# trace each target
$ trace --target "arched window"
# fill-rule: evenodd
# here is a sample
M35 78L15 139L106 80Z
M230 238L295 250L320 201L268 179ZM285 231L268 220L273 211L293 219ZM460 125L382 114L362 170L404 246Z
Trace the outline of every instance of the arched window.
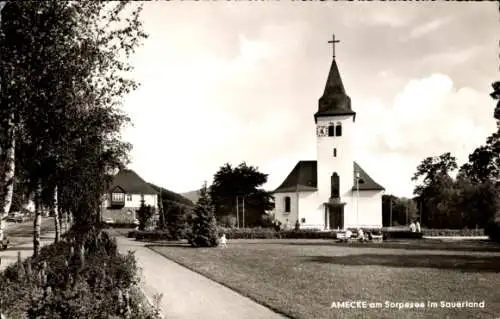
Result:
M331 177L331 198L337 198L341 197L339 195L340 188L339 190L339 178L338 174L334 172Z
M334 136L334 125L332 124L331 123L328 127L328 136Z
M342 126L340 122L339 121L336 125L335 130L335 135L338 136L342 136Z
M285 212L289 213L291 210L291 198L288 196L284 198L285 204Z

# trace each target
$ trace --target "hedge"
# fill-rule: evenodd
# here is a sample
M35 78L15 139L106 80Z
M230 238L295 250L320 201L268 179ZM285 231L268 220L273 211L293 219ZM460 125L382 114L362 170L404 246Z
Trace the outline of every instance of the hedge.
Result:
M485 230L485 234L488 235L491 240L496 242L500 242L500 218L499 218L489 221Z
M131 238L136 238L136 240L153 240L151 241L160 240L171 240L171 237L168 231L162 230L142 231L136 230L138 231L132 231L128 233L128 237Z
M422 229L423 235L426 236L485 236L485 232L484 229Z
M337 239L338 230L324 231L309 229L293 230L295 229L277 231L273 228L228 228L218 227L218 233L220 237L224 233L228 239ZM370 232L382 232L384 239L419 239L425 236L485 236L484 229L424 229L419 233L409 231L404 229L400 230L370 229L363 229L365 233ZM135 230L128 233L128 238L135 238L138 240L173 240L166 230L143 231L137 231ZM351 229L355 236L357 232L357 229Z
M321 231L312 229L294 230L285 230L277 231L272 228L218 228L218 235L226 234L227 239L336 239L338 230L330 231ZM171 237L168 231L160 230L156 230L152 231L130 231L127 236L130 238L135 238L138 240L149 240L153 241L158 240L171 240ZM374 231L373 229L367 231Z
M422 239L424 233L420 232L413 232L404 230L402 231L383 231L383 238L384 240L389 239Z
M103 228L134 228L134 229L139 225L132 223L117 223L107 224L103 223Z

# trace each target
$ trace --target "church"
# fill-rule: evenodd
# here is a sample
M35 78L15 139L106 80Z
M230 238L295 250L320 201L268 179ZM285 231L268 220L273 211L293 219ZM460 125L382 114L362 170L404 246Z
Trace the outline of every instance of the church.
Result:
M301 229L308 228L327 230L354 228L382 228L382 196L385 189L371 178L353 158L353 137L355 130L356 113L352 109L350 97L346 93L335 58L335 43L339 42L333 37L332 43L334 47L333 58L323 94L319 100L317 112L315 113L317 156L316 160L299 161L282 183L273 193L275 201L274 217L288 228L294 228L298 220Z

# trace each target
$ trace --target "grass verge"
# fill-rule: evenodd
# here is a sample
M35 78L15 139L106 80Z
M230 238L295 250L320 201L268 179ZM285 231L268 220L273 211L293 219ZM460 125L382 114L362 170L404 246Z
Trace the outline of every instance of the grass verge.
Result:
M174 244L150 246L155 251L174 261L227 286L256 301L293 318L433 318L437 317L468 318L491 318L500 313L500 293L497 288L500 284L500 251L476 252L474 247L459 249L434 250L423 247L413 250L410 243L404 245L405 249L333 245L305 240L285 241L236 241L231 242L229 248L193 248ZM376 307L381 303L381 308L330 309L332 302L365 301ZM442 308L440 301L448 302L465 301L485 301L485 308ZM424 309L399 309L397 303L424 304ZM428 302L438 302L438 308L428 308ZM386 308L386 302L392 302L396 308ZM448 247L457 248L455 243L447 243ZM474 243L478 247L484 244Z

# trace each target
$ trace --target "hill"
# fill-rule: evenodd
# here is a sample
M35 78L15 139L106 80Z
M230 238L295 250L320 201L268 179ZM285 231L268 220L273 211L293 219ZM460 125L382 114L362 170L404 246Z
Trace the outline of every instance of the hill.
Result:
M180 194L171 191L161 187L155 185L151 183L147 183L158 192L161 193L163 201L170 201L176 203L192 206L194 205L194 202L188 198Z
M194 203L196 203L198 200L199 196L198 192L200 191L198 190L194 190L189 192L181 193L180 195L188 199Z

